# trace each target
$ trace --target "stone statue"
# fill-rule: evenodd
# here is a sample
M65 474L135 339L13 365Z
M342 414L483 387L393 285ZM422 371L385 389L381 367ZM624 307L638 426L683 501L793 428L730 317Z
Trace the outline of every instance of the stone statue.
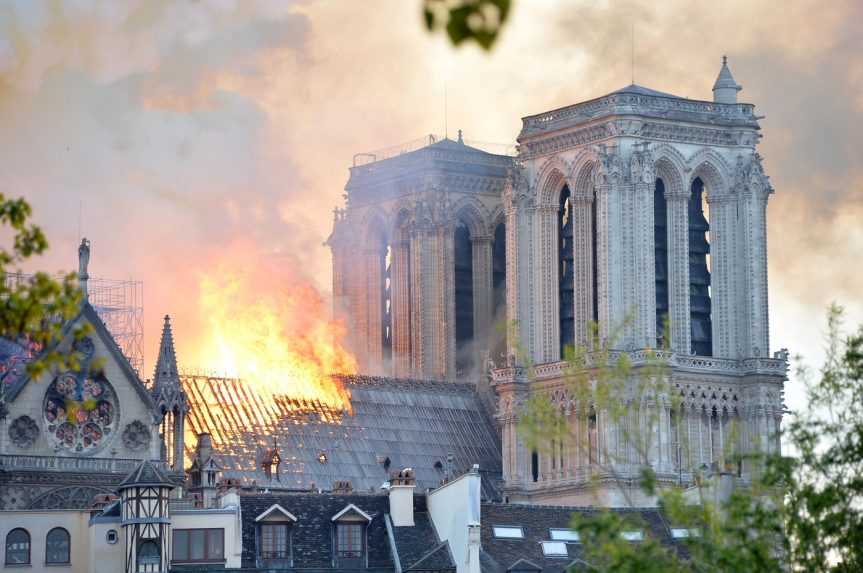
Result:
M90 244L89 239L83 238L78 250L79 258L79 269L78 274L80 279L85 280L89 278L88 273L88 267L90 255Z
M88 239L83 238L78 250L79 258L79 268L78 275L80 287L85 301L88 299L87 285L87 281L89 277L88 272L88 267L90 255L90 243Z

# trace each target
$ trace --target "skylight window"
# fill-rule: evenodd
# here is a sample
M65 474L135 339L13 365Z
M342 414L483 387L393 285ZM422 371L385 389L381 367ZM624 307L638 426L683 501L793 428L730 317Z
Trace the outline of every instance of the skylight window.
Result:
M543 541L541 543L544 556L549 557L567 557L568 555L566 543L561 541Z
M493 526L493 533L495 538L506 539L524 539L524 533L522 527L518 526Z
M629 531L625 531L621 532L621 536L624 540L629 541L642 541L644 537L643 532L639 530L633 530Z
M701 531L696 528L671 528L671 537L675 539L681 539L693 537L701 537Z
M578 532L568 529L549 529L551 540L557 541L572 542L580 542L580 537Z

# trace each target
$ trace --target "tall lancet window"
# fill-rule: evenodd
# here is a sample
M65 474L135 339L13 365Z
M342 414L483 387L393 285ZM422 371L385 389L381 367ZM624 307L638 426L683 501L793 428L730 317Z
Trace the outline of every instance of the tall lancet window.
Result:
M392 261L392 250L390 245L385 244L381 250L381 260L380 264L381 274L381 325L382 347L382 356L385 367L391 365L393 343L392 332Z
M691 350L694 355L712 356L712 343L710 275L709 244L709 224L705 215L707 208L703 182L699 177L692 182L689 200L689 257L690 299Z
M666 323L669 311L668 262L667 206L665 196L665 187L662 179L656 179L655 186L654 203L655 273L656 319L657 348L661 348L667 344L666 335Z
M499 364L503 364L506 350L506 264L505 223L499 223L495 229L493 239L492 262L492 280L493 292L492 323L489 328L490 346L492 353L492 359Z
M574 277L573 264L574 260L573 243L573 204L571 194L568 186L564 186L560 194L560 202L558 216L558 235L559 239L558 252L559 274L560 334L560 352L562 360L566 353L566 348L574 345L575 322L574 307Z
M473 309L473 252L470 231L466 225L460 223L456 226L454 238L455 324L456 348L456 373L460 376L468 374L473 365L474 314Z

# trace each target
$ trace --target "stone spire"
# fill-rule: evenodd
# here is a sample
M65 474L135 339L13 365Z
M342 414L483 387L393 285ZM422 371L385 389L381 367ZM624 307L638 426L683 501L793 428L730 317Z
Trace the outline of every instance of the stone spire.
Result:
M734 79L727 64L727 56L723 56L721 69L713 87L714 99L715 103L737 103L737 94L742 88Z
M180 384L179 379L171 325L169 316L165 314L158 357L155 367L153 388L154 392L157 396L170 388L178 388Z

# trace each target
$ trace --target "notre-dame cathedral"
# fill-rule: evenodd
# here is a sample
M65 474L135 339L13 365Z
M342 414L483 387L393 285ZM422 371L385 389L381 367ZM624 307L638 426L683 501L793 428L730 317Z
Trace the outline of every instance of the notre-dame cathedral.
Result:
M726 471L746 482L753 469L745 462L730 463L731 453L778 452L787 352L769 353L766 208L772 189L756 148L761 136L754 105L737 102L739 89L724 59L710 101L688 99L632 85L599 98L523 118L515 157L494 154L445 138L393 157L359 156L350 170L344 209L336 209L332 237L334 311L350 325L353 348L367 373L397 377L449 380L490 378L497 399L496 418L501 435L504 490L511 500L591 505L597 479L637 477L638 465L623 435L634 430L654 437L648 457L662 483L690 484L699 469ZM626 398L631 415L620 421L573 395L566 383L566 347L594 348L598 340L616 352L628 352L636 372L657 352L669 365L668 393L644 399ZM515 430L521 406L533 393L545 393L566 418L571 432L595 452L562 443L552 451L529 451ZM616 506L615 490L609 487L603 502Z

